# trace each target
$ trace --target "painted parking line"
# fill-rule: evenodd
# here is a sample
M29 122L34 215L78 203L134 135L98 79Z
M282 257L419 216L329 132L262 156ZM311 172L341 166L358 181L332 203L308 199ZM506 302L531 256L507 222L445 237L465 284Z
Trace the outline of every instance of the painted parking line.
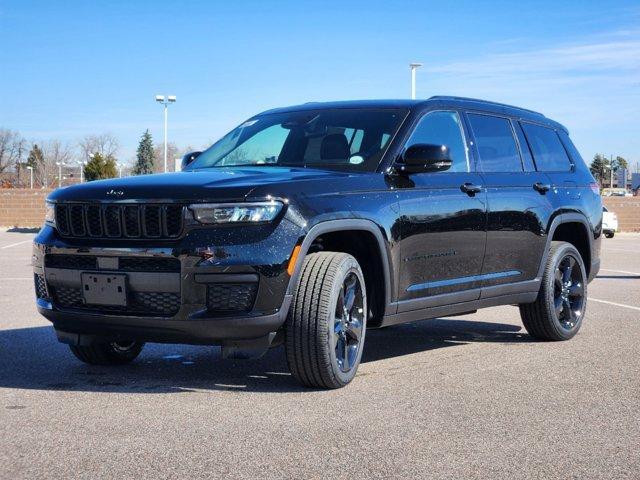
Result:
M633 306L619 303L602 300L589 297L587 301L594 301L598 303L601 303L609 305L616 306L633 310L638 311L640 311L640 307Z
M602 268L601 267L600 271L614 272L632 275L636 275L640 276L640 272L634 272L622 270L618 270Z
M31 239L27 240L11 244L0 247L0 251L2 249L5 249L32 242L33 240L34 239Z
M634 253L638 253L638 250L631 249L615 248L607 247L602 249L603 252L613 251L622 252Z

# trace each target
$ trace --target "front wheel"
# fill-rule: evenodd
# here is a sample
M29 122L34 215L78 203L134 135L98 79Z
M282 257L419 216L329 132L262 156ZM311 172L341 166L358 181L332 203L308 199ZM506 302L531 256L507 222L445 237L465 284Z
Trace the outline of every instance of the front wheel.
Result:
M71 352L80 360L85 363L95 365L121 365L130 363L139 355L145 343L132 342L128 341L124 342L120 342L98 343L88 346L84 346L70 345Z
M519 305L522 321L527 331L532 337L542 340L567 340L573 337L580 328L584 317L587 301L587 276L582 257L574 246L566 242L559 242L553 241L549 251L540 289L536 301L529 304L523 304Z
M366 330L366 289L363 273L355 258L345 253L333 252L311 253L305 258L299 283L286 323L286 339L285 346L288 365L293 376L305 386L319 388L338 388L346 385L355 377L362 353Z

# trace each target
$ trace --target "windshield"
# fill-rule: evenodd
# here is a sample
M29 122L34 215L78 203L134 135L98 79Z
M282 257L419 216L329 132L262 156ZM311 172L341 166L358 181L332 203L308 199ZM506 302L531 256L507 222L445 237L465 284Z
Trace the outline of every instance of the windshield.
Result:
M298 111L260 115L245 122L200 154L188 169L239 166L284 166L330 168L352 171L375 171L389 143L406 115L406 111L395 109L371 109L331 109Z

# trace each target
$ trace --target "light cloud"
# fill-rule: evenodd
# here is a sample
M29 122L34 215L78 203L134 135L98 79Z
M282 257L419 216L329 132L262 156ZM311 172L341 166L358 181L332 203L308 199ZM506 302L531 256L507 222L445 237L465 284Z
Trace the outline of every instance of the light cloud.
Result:
M457 95L485 98L512 103L540 111L566 124L582 148L584 156L588 157L596 152L607 151L640 160L640 142L637 132L637 116L640 111L640 30L623 30L604 35L595 35L582 41L536 50L526 50L504 53L489 53L465 60L459 60L427 68L425 82L429 90Z

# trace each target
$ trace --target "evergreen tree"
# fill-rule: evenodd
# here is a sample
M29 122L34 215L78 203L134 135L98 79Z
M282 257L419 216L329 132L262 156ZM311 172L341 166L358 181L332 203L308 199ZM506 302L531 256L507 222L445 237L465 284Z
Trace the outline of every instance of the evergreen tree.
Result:
M117 176L117 171L116 160L111 156L104 156L99 153L94 153L84 168L84 172L86 180L89 181L103 179L113 178Z
M152 137L148 129L147 129L142 136L137 149L137 159L132 172L136 175L153 173L154 155L153 144Z
M27 158L26 165L31 167L35 170L41 167L44 163L44 156L42 151L38 145L34 144L29 153Z
M617 169L623 169L628 170L628 163L625 158L621 157L622 156L617 156L614 162Z
M607 174L610 169L609 160L605 157L599 154L596 154L590 166L590 170L596 179L600 184L602 186Z

